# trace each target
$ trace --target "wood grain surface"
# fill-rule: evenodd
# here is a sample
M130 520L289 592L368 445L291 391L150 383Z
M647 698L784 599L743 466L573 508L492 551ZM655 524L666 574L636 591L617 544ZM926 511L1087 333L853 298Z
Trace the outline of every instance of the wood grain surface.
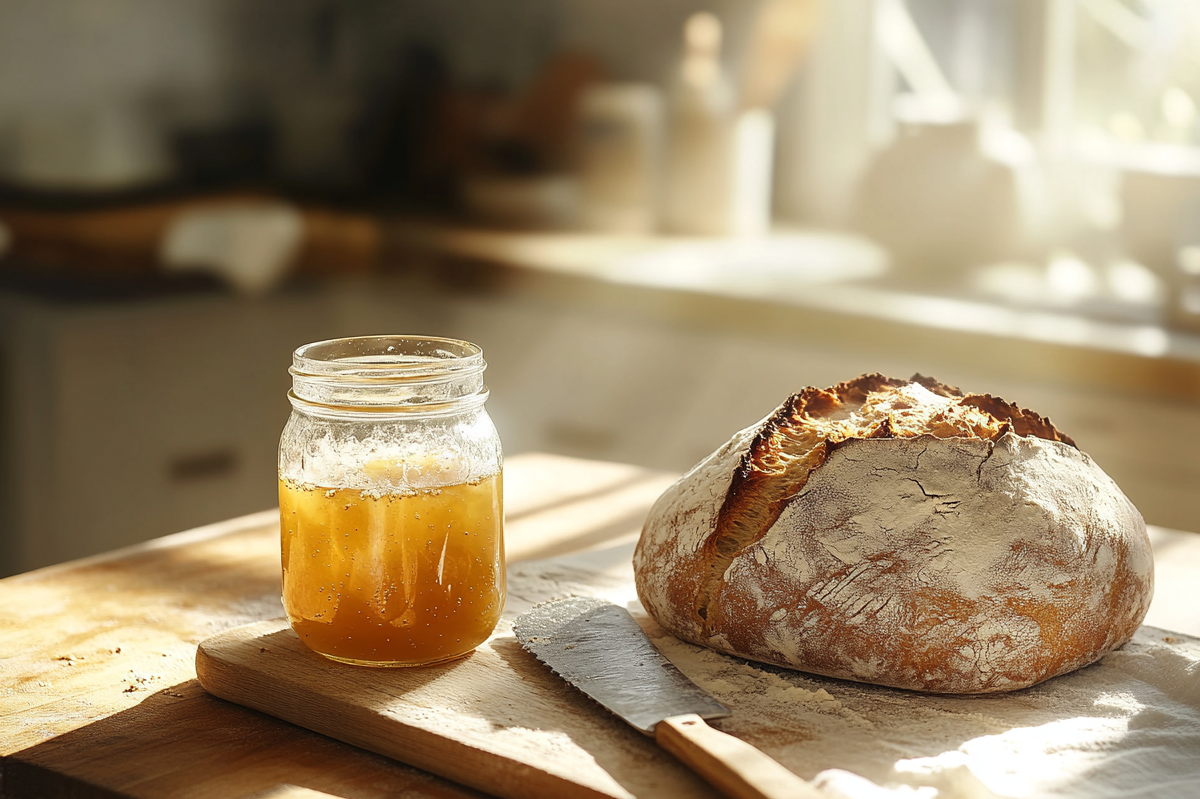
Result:
M214 694L507 799L608 799L713 797L717 794L667 752L566 684L521 647L513 637L506 618L492 638L467 657L447 664L419 669L373 670L349 667L326 660L306 649L284 620L254 624L221 633L201 643L196 664L201 683ZM552 581L545 587L549 594L587 590L564 581Z
M461 799L481 794L419 770L212 697L195 681L196 644L216 632L281 616L278 512L269 511L153 541L125 550L0 580L0 795L14 799L52 799L56 797L136 797L140 799L225 799L293 787L351 799L397 798ZM536 455L512 457L506 465L506 532L510 562L557 555L636 536L647 508L674 477L629 466Z

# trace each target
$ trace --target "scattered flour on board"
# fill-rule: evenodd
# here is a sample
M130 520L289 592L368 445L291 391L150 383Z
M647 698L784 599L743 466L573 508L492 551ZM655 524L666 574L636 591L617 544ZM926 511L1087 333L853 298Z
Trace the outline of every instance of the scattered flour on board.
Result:
M662 630L635 601L628 607L664 654L695 682L732 710L734 715L713 724L754 744L814 784L832 799L992 799L999 797L1190 799L1200 795L1200 640L1143 626L1129 644L1090 667L1015 693L972 696L927 695L819 677L724 655L680 641Z

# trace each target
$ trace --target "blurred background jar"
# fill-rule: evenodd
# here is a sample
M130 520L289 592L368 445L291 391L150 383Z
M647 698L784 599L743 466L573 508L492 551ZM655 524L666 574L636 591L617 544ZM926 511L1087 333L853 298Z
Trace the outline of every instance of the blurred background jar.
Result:
M615 233L646 234L653 232L658 225L659 179L663 131L662 97L656 87L640 83L601 83L587 89L580 98L578 113L578 155L581 202L580 221L585 229Z
M483 381L485 362L480 347L464 341L410 336L373 336L323 341L298 348L293 360L292 414L282 434L279 451L279 484L284 605L291 624L305 645L333 660L367 666L416 666L451 660L469 653L491 634L505 602L501 443L483 404L489 393Z

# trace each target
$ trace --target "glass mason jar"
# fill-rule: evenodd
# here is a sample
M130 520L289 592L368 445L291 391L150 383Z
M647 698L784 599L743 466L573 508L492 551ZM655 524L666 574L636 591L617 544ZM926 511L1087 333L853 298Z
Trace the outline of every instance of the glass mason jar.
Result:
M465 341L417 336L378 336L329 340L302 346L293 355L292 414L281 435L278 463L281 524L283 604L292 627L307 646L332 660L367 666L416 666L451 660L471 652L490 635L502 611L506 595L502 497L502 451L497 432L485 409L484 361L481 348Z

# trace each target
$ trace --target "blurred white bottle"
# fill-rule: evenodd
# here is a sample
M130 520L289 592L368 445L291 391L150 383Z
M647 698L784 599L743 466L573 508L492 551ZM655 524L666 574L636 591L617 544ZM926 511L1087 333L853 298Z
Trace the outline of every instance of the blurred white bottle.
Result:
M673 232L706 235L751 234L764 232L770 222L770 183L773 137L773 117L763 108L740 110L729 80L721 66L721 24L713 14L702 12L690 16L684 28L684 55L669 98L665 191L663 211L665 226Z

